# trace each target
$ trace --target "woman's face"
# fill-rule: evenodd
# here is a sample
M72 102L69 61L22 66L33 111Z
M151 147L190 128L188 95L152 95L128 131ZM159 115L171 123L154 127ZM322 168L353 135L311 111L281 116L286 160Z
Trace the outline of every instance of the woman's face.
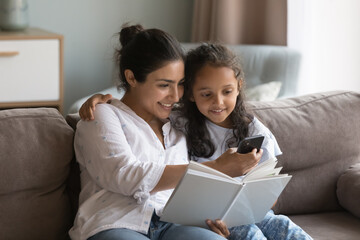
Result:
M202 114L213 123L226 128L230 128L232 124L229 116L235 108L237 97L239 93L239 83L234 74L234 72L231 68L225 67L214 67L206 64L204 67L200 69L196 75L194 84L192 90L193 101L195 101L197 107Z
M168 118L173 107L183 95L184 91L183 83L184 79L184 64L182 60L168 62L166 65L148 74L144 82L136 82L136 85L131 90L138 96L137 103L134 110L138 115L148 122L155 118L164 119Z

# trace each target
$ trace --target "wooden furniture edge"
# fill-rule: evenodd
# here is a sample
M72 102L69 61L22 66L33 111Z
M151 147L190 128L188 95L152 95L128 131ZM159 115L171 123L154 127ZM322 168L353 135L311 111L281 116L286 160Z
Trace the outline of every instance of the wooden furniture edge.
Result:
M0 31L0 40L19 40L38 39L54 39L63 38L63 35L40 29L41 28L29 28L23 31Z
M32 107L49 106L53 106L57 107L59 111L63 114L64 97L63 95L64 91L64 62L63 64L64 56L64 36L62 35L38 28L29 28L23 31L0 31L0 40L18 40L47 39L58 39L59 41L59 74L60 74L59 79L59 100L55 101L42 101L20 102L8 102L10 103L4 102L0 103L0 108L23 107Z

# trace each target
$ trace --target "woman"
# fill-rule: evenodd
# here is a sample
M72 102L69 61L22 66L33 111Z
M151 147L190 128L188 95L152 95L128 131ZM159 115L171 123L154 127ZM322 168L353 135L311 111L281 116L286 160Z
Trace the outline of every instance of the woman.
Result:
M81 167L81 180L82 188L79 201L80 207L70 234L72 239L174 239L225 239L209 230L197 227L185 226L159 221L159 216L172 191L184 173L188 164L186 141L182 133L173 129L167 119L174 105L183 96L184 66L184 55L178 42L168 34L158 29L144 30L140 25L123 28L120 33L120 40L122 48L118 53L118 57L122 86L126 92L122 100L113 100L111 104L104 104L97 107L94 113L95 120L90 122L80 121L77 127L75 142L76 157ZM241 176L257 164L261 157L262 152L256 153L256 151L243 155L236 153L235 149L229 149L216 160L203 163L231 176Z

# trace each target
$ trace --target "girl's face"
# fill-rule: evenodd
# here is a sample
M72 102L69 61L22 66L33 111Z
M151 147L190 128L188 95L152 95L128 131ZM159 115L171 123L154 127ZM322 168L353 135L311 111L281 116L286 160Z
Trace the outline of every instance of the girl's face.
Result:
M147 75L145 81L141 83L136 81L134 86L131 89L137 97L136 104L132 106L133 110L141 117L148 122L155 118L164 119L168 118L173 107L174 103L178 102L183 95L184 89L183 85L184 77L184 62L180 60L171 62Z
M215 67L207 64L197 72L192 90L193 97L192 99L196 104L198 109L205 117L215 124L227 128L231 128L232 123L229 117L235 107L237 97L239 93L239 83L234 74L234 72L231 68L225 67Z

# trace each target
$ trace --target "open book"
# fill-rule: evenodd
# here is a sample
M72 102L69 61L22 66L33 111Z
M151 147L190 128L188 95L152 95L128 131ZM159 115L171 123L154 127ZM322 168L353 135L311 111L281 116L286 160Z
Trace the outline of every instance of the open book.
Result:
M208 219L214 220L219 219L223 220L229 227L255 223L262 221L266 214L271 208L289 181L291 176L284 174L279 174L281 168L275 168L277 161L273 158L258 165L250 171L242 178L233 178L216 170L199 163L191 161L185 174L182 179L174 190L170 198L165 206L160 220L185 225L207 227L205 220Z

